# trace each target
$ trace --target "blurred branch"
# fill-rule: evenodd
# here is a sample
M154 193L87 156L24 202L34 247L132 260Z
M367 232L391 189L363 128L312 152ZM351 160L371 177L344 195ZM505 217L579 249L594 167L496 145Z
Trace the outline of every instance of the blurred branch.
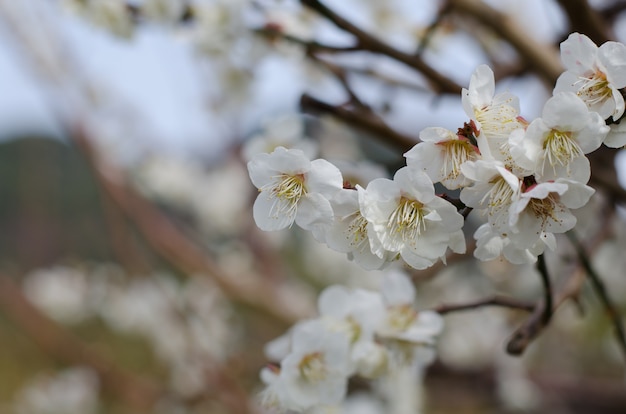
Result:
M335 46L324 44L314 40L308 40L302 39L284 32L278 28L274 27L271 25L266 25L265 27L252 30L256 33L267 38L270 42L279 39L302 47L306 53L316 53L318 52L331 54L351 52L360 50L359 46Z
M624 357L626 358L626 334L622 325L621 316L610 297L602 280L593 268L586 252L584 248L578 239L573 229L566 234L575 248L580 262L585 270L594 289L601 301L613 326L616 338Z
M432 310L441 314L444 314L461 311L472 310L483 307L490 306L496 306L527 311L530 312L534 309L534 305L532 304L520 301L514 298L500 295L495 295L491 297L463 304L458 304L448 305L442 304L432 309Z
M355 128L368 133L372 133L385 138L385 141L399 148L403 151L407 151L419 142L418 138L414 138L396 131L376 117L371 117L369 113L357 110L351 110L339 105L338 106L332 105L317 99L307 94L303 94L300 100L300 106L304 113L319 115L329 115L338 119Z
M613 23L617 18L620 14L626 10L626 1L622 0L617 0L610 4L605 6L599 9L597 12L607 23Z
M286 324L292 324L310 315L312 311L297 292L292 292L285 286L269 283L257 275L247 274L232 275L225 272L204 252L181 231L161 211L124 184L122 176L115 173L110 166L104 166L91 145L83 127L77 125L70 132L72 138L92 166L96 176L105 190L133 223L153 249L171 263L189 275L207 275L213 278L227 296L235 300L263 311Z
M556 0L568 17L570 27L568 32L578 32L586 35L598 45L602 44L611 39L607 32L609 26L603 23L601 16L589 4L587 0Z
M547 310L546 307L545 300L540 300L535 306L533 312L523 325L516 330L506 344L506 352L512 355L521 355L529 344L536 338L546 325L544 319L544 315L552 310Z
M48 355L64 363L71 364L89 366L97 372L105 389L138 412L148 412L164 394L163 390L151 382L123 370L82 342L68 331L64 329L51 320L32 305L24 296L12 278L0 273L0 307L5 314Z
M522 27L511 17L491 7L487 4L478 0L448 0L450 6L464 18L470 17L492 30L514 47L517 51L545 81L551 89L554 85L556 80L563 70L557 51L553 46L536 42L529 33L528 29Z
M552 298L552 287L549 274L546 263L544 254L538 255L537 268L539 272L543 287L544 291L544 312L542 316L542 322L545 327L549 323L552 316L553 301Z
M421 73L429 82L435 93L446 93L459 94L461 91L461 86L424 62L419 56L414 55L403 52L386 43L356 26L324 5L319 0L299 0L303 5L308 7L327 19L341 29L351 34L357 39L357 49L381 54L385 55L402 63Z
M144 255L137 244L133 234L127 224L124 216L118 205L116 205L102 186L100 181L96 180L100 193L100 197L104 215L107 224L106 228L109 236L109 242L114 255L124 267L132 273L139 274L146 274L150 273L152 267L149 261Z

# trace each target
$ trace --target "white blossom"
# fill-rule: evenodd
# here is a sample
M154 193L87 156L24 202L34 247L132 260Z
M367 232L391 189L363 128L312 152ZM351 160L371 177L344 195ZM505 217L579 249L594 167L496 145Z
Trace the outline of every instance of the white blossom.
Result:
M462 89L462 104L465 111L472 121L478 133L476 137L480 152L483 157L496 159L503 162L510 167L512 160L509 149L508 140L509 136L514 130L525 127L525 123L519 114L519 99L511 93L506 92L495 95L495 83L493 71L486 65L479 65L470 78L469 89Z
M98 405L99 384L97 374L88 368L80 367L74 367L59 372L54 375L39 375L22 389L16 397L14 414L96 414L98 410Z
M478 228L474 234L476 241L476 248L473 256L482 261L487 261L497 259L501 254L508 261L513 264L522 264L535 263L539 255L544 253L546 246L552 250L556 249L556 240L554 234L544 232L540 234L535 243L530 246L525 246L515 243L507 236L503 235L488 223L485 223Z
M360 186L356 189L342 189L330 200L335 216L332 225L328 227L325 233L325 241L330 248L347 254L349 259L353 260L365 269L370 270L377 270L382 268L388 261L392 259L392 255L388 252L379 256L373 253L370 246L369 228L367 219L363 216L360 210L359 197L364 191Z
M377 333L383 337L417 345L432 345L436 336L440 333L443 327L443 319L438 313L430 311L419 312L414 308L415 294L415 289L409 278L401 271L390 271L383 279L381 292L387 310L385 321Z
M626 87L626 46L620 43L611 41L605 43L599 47L585 35L573 32L561 45L561 59L566 70L558 79L554 90L555 94L562 91L570 91L575 93L584 101L591 111L596 112L605 120L611 117L615 121L621 117L625 108L624 99L619 89Z
M381 257L389 251L398 253L410 266L419 269L430 267L440 258L444 258L448 247L458 253L465 251L465 240L462 232L463 218L452 204L435 195L433 183L424 172L405 167L397 171L392 180L382 178L371 181L361 198L361 212L368 222L372 251Z
M340 171L327 161L320 159L310 161L301 150L278 147L271 154L262 153L255 156L248 164L249 175L254 185L260 190L253 207L253 213L255 221L258 227L265 231L280 230L291 226L294 222L306 230L312 230L319 225L328 225L332 222L333 214L332 208L328 199L342 188L342 179Z
M302 411L318 405L330 405L339 403L344 399L347 389L347 379L350 374L349 353L349 340L345 335L328 330L320 320L313 320L300 323L294 327L292 334L292 348L290 353L281 363L280 373L275 386L276 394L282 407L289 409Z
M537 181L545 181L554 180L560 177L567 178L585 183L589 180L591 174L589 161L584 155L596 150L602 143L609 129L602 118L596 112L589 112L584 102L571 92L560 92L548 100L543 109L542 117L532 121L519 143L521 150L520 156L516 156L517 150L512 147L512 153L517 163L534 172L536 177Z
M466 186L472 183L461 172L461 166L465 161L478 159L478 150L467 138L458 135L444 128L430 127L421 131L419 136L422 142L418 143L410 150L404 154L408 166L423 170L433 182L441 182L447 189L457 189Z
M343 333L351 343L350 355L352 370L366 377L373 377L381 375L386 369L387 363L387 354L384 348L374 342L374 335L385 317L385 307L380 293L361 289L351 290L342 286L336 285L327 288L322 292L318 300L318 307L321 318L332 331Z
M508 236L519 246L530 248L537 242L543 233L563 233L573 228L576 223L576 218L569 209L576 209L585 205L594 192L592 188L579 182L563 179L557 179L557 181L534 184L520 194L518 198L512 202L510 209L509 224L512 231Z
M474 186L466 187L461 191L460 198L467 206L487 212L488 223L496 228L498 232L505 234L508 230L508 214L511 203L517 198L521 188L520 179L504 167L502 163L495 161L478 160L474 162L467 162L462 167L462 171L466 176L474 181Z

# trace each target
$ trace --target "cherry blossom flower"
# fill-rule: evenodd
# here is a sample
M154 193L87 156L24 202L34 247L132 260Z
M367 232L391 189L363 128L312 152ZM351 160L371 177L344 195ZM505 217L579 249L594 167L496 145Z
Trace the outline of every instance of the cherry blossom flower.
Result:
M351 347L350 357L352 365L351 371L355 371L360 375L371 378L382 375L386 370L387 362L387 352L382 346L374 342L374 334L382 323L385 316L385 306L380 293L361 289L351 290L342 286L334 285L325 289L321 294L318 300L318 310L322 319L332 331L343 333L349 339Z
M472 184L462 173L460 167L465 161L478 159L478 149L466 138L458 135L444 128L432 127L421 131L419 136L422 142L418 143L410 150L404 154L408 166L423 170L433 182L440 182L448 189L457 189Z
M397 253L412 267L422 269L432 266L439 258L444 258L448 246L456 253L465 252L465 242L462 230L464 220L451 203L435 196L433 183L424 172L405 167L397 171L392 180L382 178L374 180L368 185L360 200L362 213L369 223L368 233L373 252L381 257L389 251Z
M493 71L486 65L479 65L470 78L469 89L462 89L462 104L465 111L472 121L477 132L477 143L483 157L500 160L510 167L512 161L508 146L508 137L514 130L525 127L525 122L519 115L519 99L511 93L506 92L495 95L495 83Z
M518 198L512 202L510 209L509 224L512 231L508 236L520 246L531 248L544 233L563 233L573 228L576 223L576 218L569 209L576 209L585 205L595 190L590 187L578 182L560 178L553 182L549 182L534 184L520 194Z
M294 328L292 334L292 348L290 354L282 361L279 376L273 382L275 394L283 408L302 411L318 405L331 404L338 404L344 399L347 389L347 379L350 374L349 355L349 341L345 335L328 330L320 319L298 323Z
M535 243L531 246L520 246L508 237L503 235L495 230L489 223L485 223L476 230L474 236L476 243L476 248L473 256L482 261L487 261L495 259L502 255L509 262L515 264L528 264L537 262L537 256L544 253L546 246L552 250L556 249L556 239L553 233L541 233Z
M512 146L512 153L517 163L534 172L537 181L545 181L554 180L560 177L567 178L585 183L589 180L591 174L589 161L584 155L597 149L601 144L609 130L602 118L596 112L589 112L584 102L571 92L561 92L549 99L543 109L542 117L534 120L528 127L522 139L518 141L519 147Z
M370 270L378 270L385 266L388 261L392 259L391 253L385 253L380 256L373 253L370 246L370 239L368 233L368 221L361 213L359 205L359 193L363 193L363 189L359 187L356 189L342 189L330 200L335 214L335 219L332 225L327 228L324 238L328 246L332 249L341 252L347 253L349 259L353 260L365 269Z
M385 321L378 331L379 335L388 339L397 340L415 345L433 345L436 336L443 330L443 319L437 312L425 311L418 312L413 305L415 298L415 288L408 277L402 271L389 271L383 280L381 292L387 311Z
M342 179L340 171L328 161L320 159L310 161L301 150L279 147L269 154L265 153L257 154L248 164L248 170L252 182L260 190L253 207L253 215L256 223L259 228L266 231L279 230L289 227L294 223L307 230L313 230L319 225L325 225L332 223L333 213L332 208L328 199L336 192L342 188Z
M624 99L619 89L626 87L626 48L623 44L611 41L604 43L599 47L585 35L578 33L572 33L561 45L561 59L566 70L557 80L554 92L570 91L575 93L584 101L591 111L596 112L605 120L611 117L615 122L623 115L625 107Z
M508 213L510 205L518 196L521 186L520 179L504 167L503 163L495 161L480 160L467 162L461 167L464 175L474 181L474 186L466 187L461 191L460 198L467 206L485 211L487 215L489 224L495 227L499 233L508 233Z

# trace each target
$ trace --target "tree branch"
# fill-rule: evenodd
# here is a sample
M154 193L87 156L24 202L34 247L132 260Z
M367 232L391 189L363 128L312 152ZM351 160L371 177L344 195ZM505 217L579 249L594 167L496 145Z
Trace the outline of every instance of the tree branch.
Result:
M493 31L513 46L517 51L545 81L551 89L554 85L556 80L563 70L557 51L553 46L539 43L530 36L527 29L522 27L511 17L491 7L482 1L474 0L449 0L450 5L465 18L470 16Z
M300 100L300 108L306 113L320 115L330 115L361 131L375 134L384 137L385 141L399 148L403 151L407 151L419 142L418 138L414 138L403 134L394 130L377 117L372 117L369 111L364 113L362 110L351 110L341 106L335 106L319 100L307 94L303 94Z
M495 295L492 297L482 299L472 302L462 304L440 305L432 309L432 310L441 314L446 314L454 312L470 310L488 306L496 306L503 307L531 312L534 308L532 304L520 301L514 298L500 295Z
M357 47L361 50L382 54L390 57L408 66L424 75L436 93L446 93L459 94L462 88L457 83L441 74L441 73L427 64L418 56L403 52L382 41L374 36L361 29L336 13L317 0L299 0L303 5L308 7L327 19L341 29L355 36L357 43Z
M540 274L544 290L544 298L537 303L531 315L524 324L515 331L507 343L506 348L507 353L514 355L520 355L526 348L540 333L549 323L554 310L553 308L552 289L550 280L543 254L538 257L537 268Z
M616 339L626 360L626 334L622 325L621 317L616 307L610 298L606 288L603 282L592 266L588 256L580 242L573 231L568 231L567 236L575 248L580 262L585 270L594 290L600 299L604 307L613 326Z
M610 40L610 37L607 33L607 25L603 23L599 14L589 4L587 0L557 0L563 11L567 14L570 26L568 32L578 32L583 33L598 45Z
M206 254L179 229L160 210L124 184L123 177L109 166L104 166L92 147L84 129L80 126L76 126L70 132L71 137L84 154L105 191L135 225L144 238L157 253L188 275L206 275L211 277L230 298L258 309L289 325L307 317L314 312L306 306L307 301L294 299L299 296L287 287L268 282L257 275L249 274L231 275L224 271Z

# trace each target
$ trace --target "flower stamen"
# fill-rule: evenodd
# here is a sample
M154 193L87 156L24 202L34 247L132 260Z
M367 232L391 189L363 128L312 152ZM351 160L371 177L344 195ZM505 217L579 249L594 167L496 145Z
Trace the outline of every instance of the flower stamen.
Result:
M298 174L292 175L284 174L272 177L273 181L269 184L261 188L260 191L269 194L269 197L274 199L270 212L270 217L292 216L296 213L299 200L308 193L304 181L304 174Z
M313 383L319 382L325 379L328 373L323 353L319 352L315 352L306 355L303 357L298 366L301 376L306 380Z
M422 231L424 231L426 226L424 210L424 205L418 201L409 199L402 197L396 209L393 211L388 220L388 227L390 230L391 234L398 234L403 242L409 242L418 238Z
M614 94L610 86L605 73L597 69L592 75L587 77L583 76L579 77L579 79L574 85L582 84L576 94L590 106L600 103L609 98Z
M565 166L577 157L582 156L583 152L579 145L572 137L572 133L553 129L550 132L547 138L544 142L543 147L546 155L544 159L544 165L546 159L554 169L557 166Z

